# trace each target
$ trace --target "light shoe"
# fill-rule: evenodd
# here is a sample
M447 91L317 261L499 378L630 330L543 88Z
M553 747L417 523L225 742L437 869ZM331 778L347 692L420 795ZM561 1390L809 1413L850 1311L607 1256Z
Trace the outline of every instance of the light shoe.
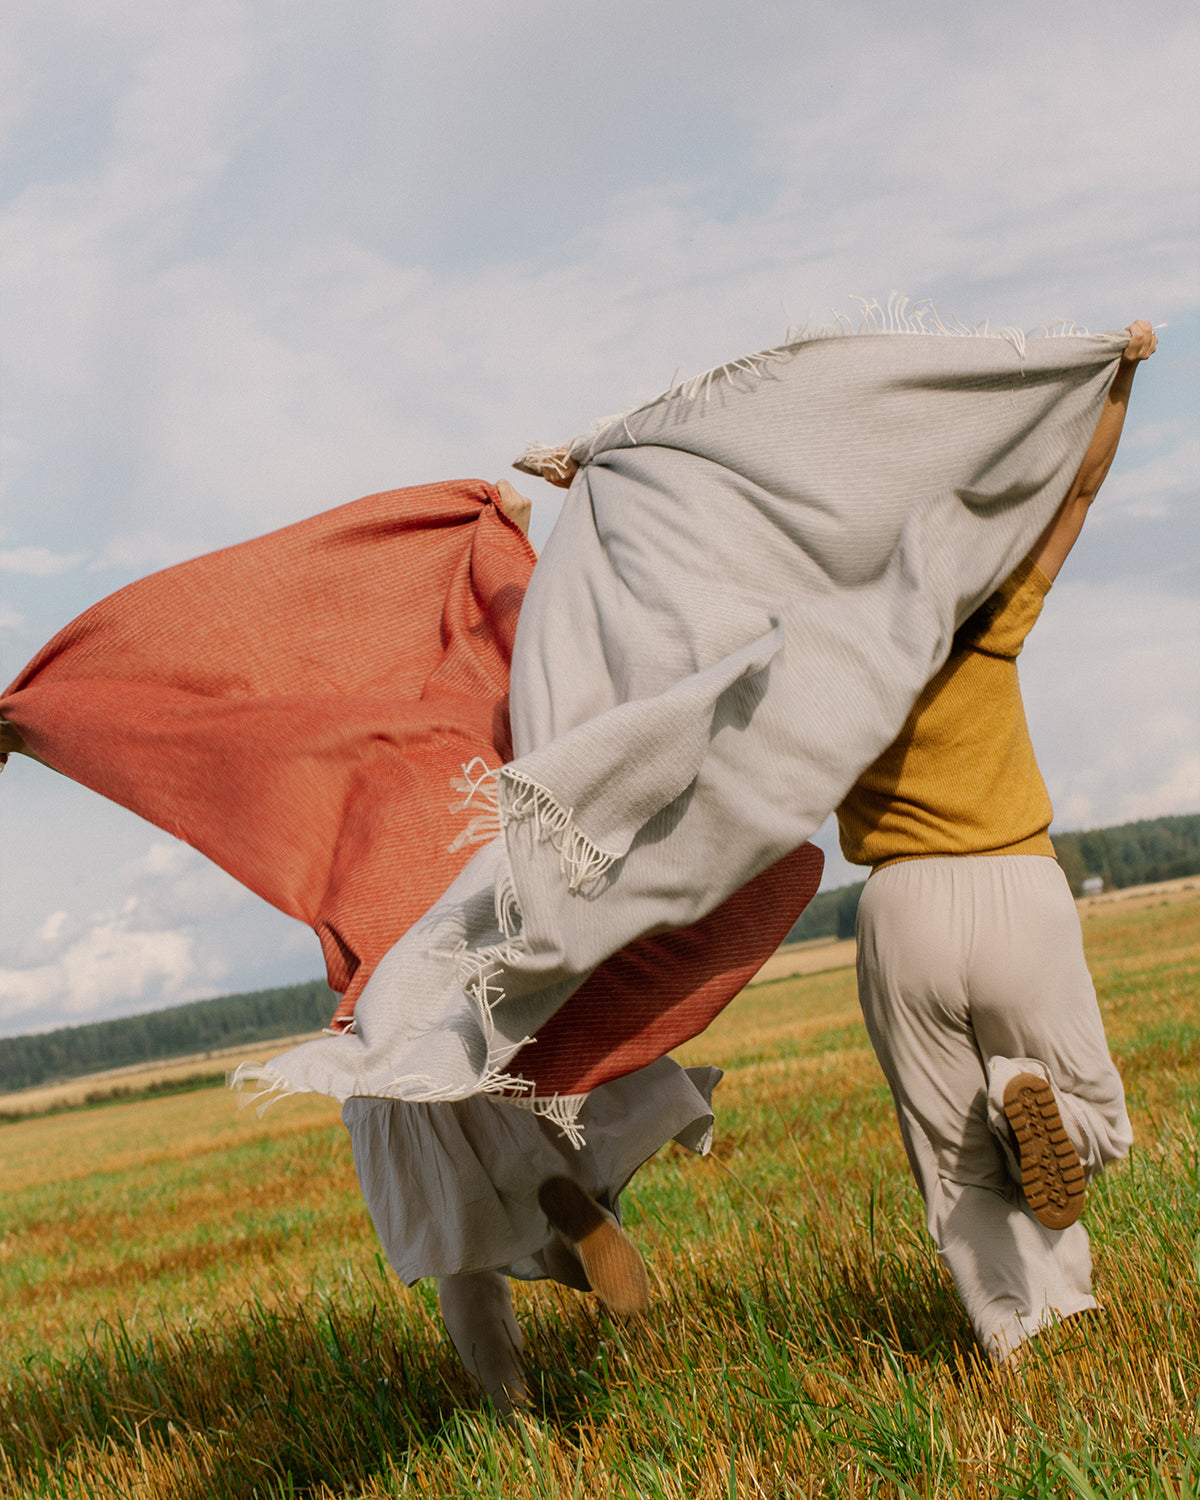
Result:
M1027 1200L1037 1220L1049 1229L1062 1230L1079 1220L1086 1197L1085 1173L1080 1157L1066 1130L1050 1083L1038 1074L1027 1072L1015 1075L1004 1088L1002 1109L1015 1137L1019 1153L1022 1186Z
M642 1257L631 1239L612 1214L604 1209L572 1180L566 1177L554 1177L544 1182L538 1192L538 1202L551 1225L573 1245L593 1290L612 1312L621 1316L630 1316L644 1312L649 1304L649 1283Z

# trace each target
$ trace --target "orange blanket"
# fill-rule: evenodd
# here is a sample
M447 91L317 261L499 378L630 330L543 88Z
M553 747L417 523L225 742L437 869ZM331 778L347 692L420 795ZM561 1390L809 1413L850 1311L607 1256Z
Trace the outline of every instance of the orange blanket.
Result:
M516 620L535 554L497 506L494 489L480 481L459 481L376 494L268 535L157 573L103 600L61 631L6 690L0 709L44 761L191 844L276 907L313 927L321 943L331 987L343 994L332 1024L343 1028L377 961L448 886L474 851L469 812L454 787L473 758L495 769L509 757L508 671ZM644 1065L703 1028L779 944L817 886L822 856L807 844L762 875L692 930L643 940L603 965L512 1066L545 1093L577 1093Z

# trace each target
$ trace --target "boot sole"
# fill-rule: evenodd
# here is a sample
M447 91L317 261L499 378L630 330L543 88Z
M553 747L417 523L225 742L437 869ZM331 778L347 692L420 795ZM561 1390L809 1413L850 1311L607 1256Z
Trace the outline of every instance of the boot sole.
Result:
M1085 1175L1081 1160L1065 1129L1050 1083L1035 1073L1019 1074L1004 1087L1003 1110L1018 1143L1023 1191L1038 1222L1054 1230L1064 1229L1079 1220L1086 1198Z
M593 1290L611 1311L621 1316L631 1316L644 1312L649 1305L649 1281L642 1258L633 1242L620 1225L571 1179L557 1176L544 1182L538 1192L539 1204L552 1226L573 1243Z

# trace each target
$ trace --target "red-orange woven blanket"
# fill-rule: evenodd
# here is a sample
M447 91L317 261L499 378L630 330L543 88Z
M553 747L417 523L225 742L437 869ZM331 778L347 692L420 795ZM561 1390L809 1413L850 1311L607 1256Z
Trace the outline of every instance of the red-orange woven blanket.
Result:
M344 1027L375 964L454 879L475 849L458 782L477 756L494 769L510 757L506 692L513 635L535 554L482 481L459 481L376 494L259 538L159 572L110 595L71 623L39 653L0 699L0 710L47 763L191 844L268 902L313 927L321 943L330 986L343 994L332 1025ZM822 855L807 845L760 876L694 928L643 940L608 961L548 1024L517 1065L539 1093L578 1093L644 1065L703 1028L779 944L817 886Z

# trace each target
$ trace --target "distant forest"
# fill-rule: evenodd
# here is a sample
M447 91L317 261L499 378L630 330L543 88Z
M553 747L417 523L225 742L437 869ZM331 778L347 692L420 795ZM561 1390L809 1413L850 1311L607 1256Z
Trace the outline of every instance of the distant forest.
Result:
M332 991L320 981L197 1002L145 1014L0 1041L0 1092L9 1092L113 1069L197 1054L318 1030L327 1024L337 1000ZM1101 876L1106 890L1200 874L1200 818L1200 814L1140 821L1100 830L1054 836L1057 856L1077 896L1088 876ZM788 936L788 942L852 936L863 882L817 894Z
M1096 876L1102 878L1106 890L1171 880L1200 872L1200 813L1133 822L1105 829L1056 835L1053 840L1058 859L1076 895L1082 894L1083 880Z
M1090 877L1102 877L1106 890L1158 882L1200 873L1200 814L1145 820L1093 831L1057 834L1052 837L1056 855L1076 896L1081 895L1083 882ZM864 882L817 894L788 935L788 943L826 937L853 937L858 903Z
M327 1025L338 1000L322 979L298 985L198 1001L140 1015L63 1028L40 1034L14 1037L0 1042L0 1092L9 1092L108 1070L205 1053L318 1030Z

